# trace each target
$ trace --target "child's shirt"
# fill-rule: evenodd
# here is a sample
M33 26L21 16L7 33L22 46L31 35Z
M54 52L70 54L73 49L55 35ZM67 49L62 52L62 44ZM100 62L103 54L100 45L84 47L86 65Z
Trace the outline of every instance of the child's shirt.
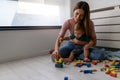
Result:
M85 35L87 34L84 34L80 37L78 38L77 39L73 33L70 37L70 39L75 39L75 38L80 41L83 41L90 42L91 38L89 38Z

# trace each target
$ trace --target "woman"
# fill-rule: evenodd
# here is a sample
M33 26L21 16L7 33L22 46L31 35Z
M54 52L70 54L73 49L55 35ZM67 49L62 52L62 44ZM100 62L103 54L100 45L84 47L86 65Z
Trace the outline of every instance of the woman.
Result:
M73 13L74 13L72 18L67 20L63 25L58 36L56 40L54 51L52 54L52 57L55 58L60 57L64 58L68 58L72 50L72 47L70 42L66 43L64 46L59 49L61 43L63 38L64 38L64 37L68 29L71 36L74 32L74 26L76 23L80 23L80 26L83 27L84 27L86 36L92 39L89 43L87 43L83 41L78 41L77 39L73 39L73 40L72 42L76 44L83 45L84 45L85 52L86 51L90 51L88 50L92 45L93 47L96 43L96 36L94 28L94 24L93 23L90 19L90 11L88 3L83 1L79 1L81 2L78 2L74 8Z

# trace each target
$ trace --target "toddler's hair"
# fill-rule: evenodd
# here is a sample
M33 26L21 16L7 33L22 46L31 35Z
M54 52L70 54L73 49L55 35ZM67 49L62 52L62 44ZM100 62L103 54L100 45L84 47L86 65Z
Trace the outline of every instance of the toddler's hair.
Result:
M76 23L74 27L74 30L78 31L76 30L80 30L84 32L85 32L85 30L83 26L80 26L80 23Z

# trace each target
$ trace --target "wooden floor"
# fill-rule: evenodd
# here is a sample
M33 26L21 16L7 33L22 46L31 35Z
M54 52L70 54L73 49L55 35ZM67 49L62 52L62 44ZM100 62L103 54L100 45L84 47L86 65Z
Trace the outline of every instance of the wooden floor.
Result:
M60 68L56 68L55 69L54 64L51 60L51 59L50 55L43 55L45 56L40 56L32 58L25 59L21 60L14 61L6 63L0 64L0 80L64 80L64 77L67 76L68 76L70 80L120 80L120 79L111 77L112 76L107 75L103 72L100 71L100 67L104 65L101 63L100 63L97 65L96 66L92 65L92 67L88 68L85 66L81 67L83 68L74 67L74 64L72 63L69 65L64 65L64 68L58 69ZM96 69L99 71L92 73L94 74L84 74L77 71L80 69Z

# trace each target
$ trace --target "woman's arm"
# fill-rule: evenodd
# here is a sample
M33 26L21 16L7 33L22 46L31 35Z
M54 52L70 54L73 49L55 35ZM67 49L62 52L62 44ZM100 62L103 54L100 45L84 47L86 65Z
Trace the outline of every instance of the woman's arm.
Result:
M92 39L88 44L91 46L95 46L96 44L96 36L93 36Z
M55 50L58 51L60 46L62 42L61 40L64 38L60 36L58 36L55 43Z
M63 38L59 36L58 36L55 43L54 51L52 52L52 56L53 58L57 58L60 57L59 53L59 49L61 42L59 40Z
M96 39L96 35L93 22L91 21L90 25L91 27L91 33L92 31L91 37L91 41L87 44L85 46L86 49L90 48L91 46L95 46L97 41Z
M70 40L70 38L71 37L67 36L63 38L62 41L66 40Z
M96 33L94 27L94 23L91 21L90 23L92 35L91 33L91 39L92 39L89 43L90 46L95 46L96 44L96 40L97 42L96 37Z
M65 37L59 36L58 37L56 40L55 46L55 50L58 50L61 44L64 40L70 40L70 37L68 36Z
M63 25L61 28L61 29L55 43L54 51L53 54L58 54L58 51L63 39L64 35L65 35L67 30L68 30L69 26L69 24L68 19Z

